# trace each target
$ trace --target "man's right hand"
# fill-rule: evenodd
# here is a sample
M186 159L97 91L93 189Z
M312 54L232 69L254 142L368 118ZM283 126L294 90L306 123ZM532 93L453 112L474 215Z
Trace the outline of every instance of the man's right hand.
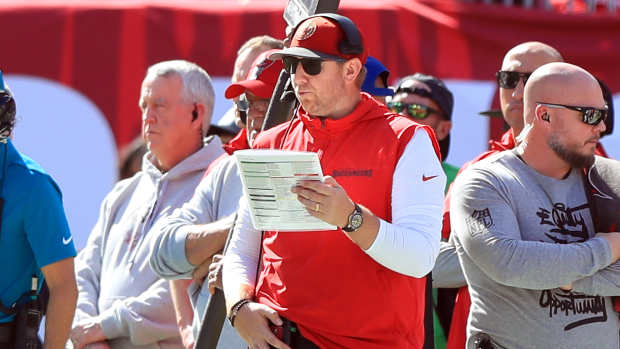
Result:
M74 349L82 349L91 344L98 343L106 340L102 329L100 324L98 320L92 318L85 321L86 322L79 323L71 330L70 337Z
M613 263L619 260L620 258L620 232L612 232L610 233L599 233L594 236L596 237L600 237L605 238L608 242L610 246L612 254Z
M268 349L270 345L276 348L283 349L292 349L276 337L269 327L269 322L281 327L283 322L276 311L265 305L253 302L251 302L240 308L234 321L234 327L240 335L248 344L250 349Z

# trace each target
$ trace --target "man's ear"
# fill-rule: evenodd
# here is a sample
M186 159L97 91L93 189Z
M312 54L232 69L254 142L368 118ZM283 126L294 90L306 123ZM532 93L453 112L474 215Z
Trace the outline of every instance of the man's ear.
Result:
M548 110L545 106L541 105L537 105L535 109L535 119L537 120L544 121L547 123L551 122L550 121Z
M436 135L438 141L440 141L447 137L451 130L452 124L450 120L441 120L438 124L435 131Z
M344 78L346 81L353 82L357 79L358 76L361 72L363 66L361 62L358 58L354 58L345 62L343 68L343 72Z
M203 122L206 115L205 116L206 110L204 104L200 103L194 103L194 108L193 108L191 117L192 123L192 128L193 128L199 131L202 131Z

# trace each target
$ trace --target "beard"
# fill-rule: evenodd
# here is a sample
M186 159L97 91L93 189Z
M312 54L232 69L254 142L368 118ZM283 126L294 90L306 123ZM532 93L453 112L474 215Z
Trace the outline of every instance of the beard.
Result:
M574 150L562 144L556 136L553 133L548 140L548 144L553 151L562 159L566 162L573 168L588 168L593 165L595 159L593 154L591 155L587 155L581 154Z

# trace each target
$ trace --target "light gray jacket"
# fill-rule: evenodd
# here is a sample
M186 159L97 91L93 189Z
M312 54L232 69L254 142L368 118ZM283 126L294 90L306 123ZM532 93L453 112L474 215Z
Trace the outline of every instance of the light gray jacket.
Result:
M151 153L146 154L143 160L142 170L132 177L117 183L102 203L99 219L92 231L86 246L76 258L76 275L79 293L74 324L92 317L98 317L108 342L113 349L136 348L152 349L159 348L182 348L167 280L162 279L152 271L149 265L149 241L158 232L149 230L154 223L166 217L190 199L209 164L223 153L219 138L213 137L202 149L188 157L167 172L162 174L151 162Z

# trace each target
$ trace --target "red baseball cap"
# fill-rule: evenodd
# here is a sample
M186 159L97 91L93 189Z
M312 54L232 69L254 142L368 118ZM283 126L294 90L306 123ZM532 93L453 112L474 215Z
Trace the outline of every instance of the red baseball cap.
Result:
M283 64L281 60L270 60L270 55L280 50L272 49L260 54L254 61L246 79L230 85L225 91L225 97L229 99L234 98L244 93L248 90L253 94L262 99L270 99L272 95L280 73L283 69Z
M367 53L365 46L360 54L345 54L341 52L339 46L342 41L347 39L345 33L337 21L326 17L316 16L305 20L299 24L293 36L289 47L278 51L270 56L271 59L279 59L283 56L293 56L322 59L346 59L359 58L363 65L366 61Z

